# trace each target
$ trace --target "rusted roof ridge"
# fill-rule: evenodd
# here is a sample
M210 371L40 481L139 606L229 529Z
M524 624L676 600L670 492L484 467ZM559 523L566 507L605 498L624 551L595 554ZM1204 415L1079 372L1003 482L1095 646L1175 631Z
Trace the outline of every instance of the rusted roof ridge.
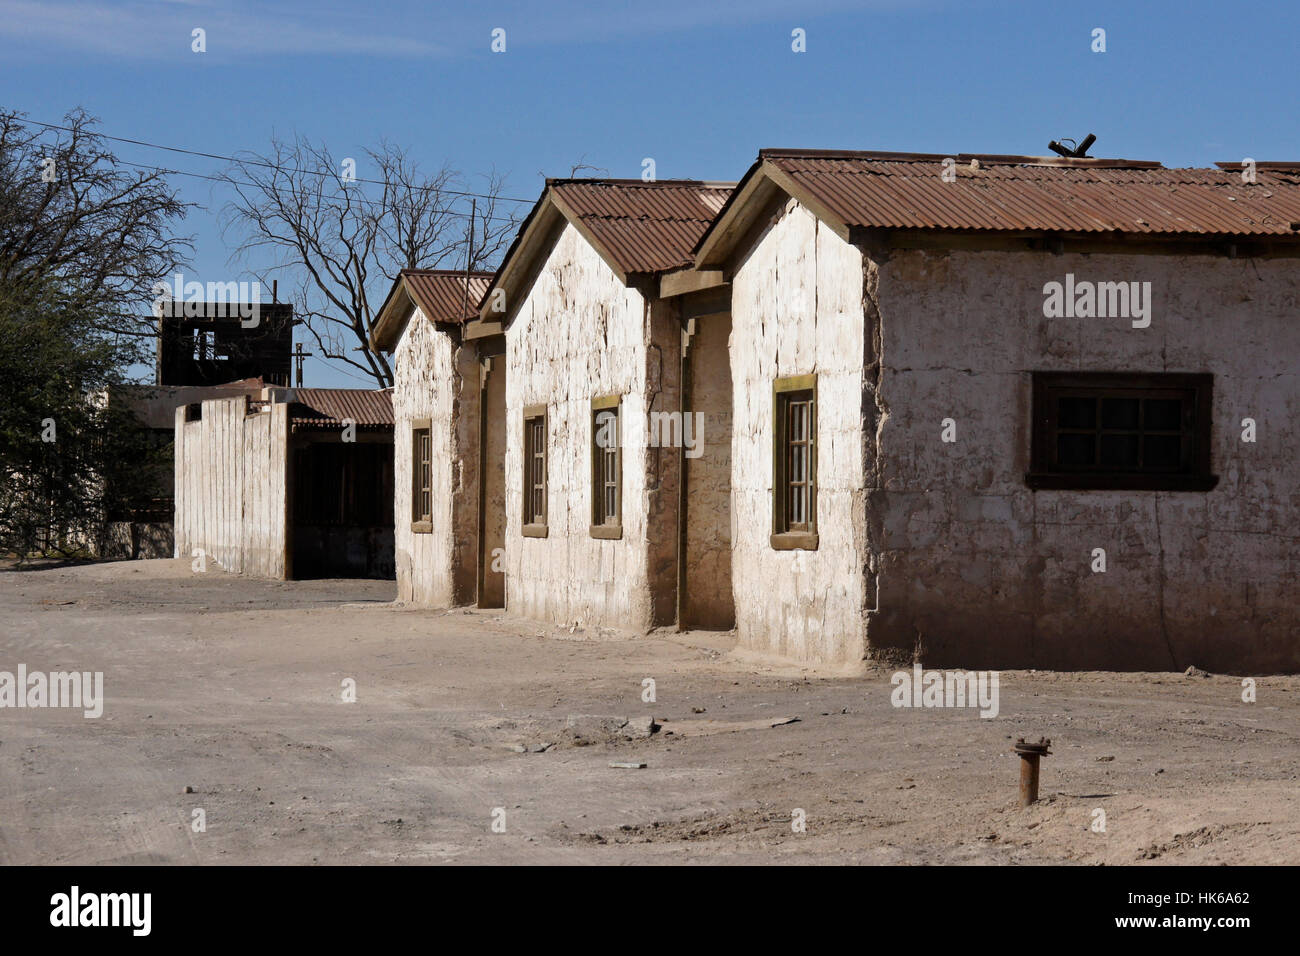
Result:
M340 423L349 419L359 426L391 426L394 422L392 402L392 389L373 390L357 389L297 388L292 390L292 403L291 422Z
M1300 220L1300 184L1265 170L1253 185L1244 183L1217 170L1148 168L1139 170L1079 166L1032 170L955 167L956 177L946 182L939 169L922 177L887 168L874 156L849 163L840 155L822 157L799 155L764 157L849 227L1001 231L1120 232L1150 234L1247 235L1295 235L1289 223Z
M894 163L941 163L946 159L968 164L973 158L985 163L1000 165L1025 165L1070 168L1113 168L1154 169L1163 168L1161 162L1099 157L1072 157L979 153L925 153L886 151L770 148L760 150L759 159L780 159L807 158L817 160L869 160Z
M461 324L475 314L475 307L492 280L492 274L483 272L471 273L467 284L465 271L403 269L400 275L413 299L427 318L438 323Z

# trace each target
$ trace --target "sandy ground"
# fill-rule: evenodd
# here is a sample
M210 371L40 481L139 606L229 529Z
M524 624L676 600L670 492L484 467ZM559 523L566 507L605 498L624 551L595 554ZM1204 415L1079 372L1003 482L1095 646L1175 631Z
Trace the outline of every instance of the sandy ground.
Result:
M889 670L832 678L740 660L726 635L694 633L608 641L477 611L440 612L396 607L391 581L268 582L213 572L192 575L188 562L153 561L0 573L0 671L103 670L106 704L99 720L69 710L0 709L0 863L37 863L985 863L1300 863L1300 677L1261 677L1255 704L1242 703L1240 678L1150 674L1002 672L999 717L981 720L976 710L892 708ZM1037 806L1016 809L1018 763L1010 744L1019 736L1053 739ZM648 740L566 723L569 715L655 716L664 728ZM656 703L641 701L646 677L656 681ZM356 703L341 700L346 678L356 680ZM791 829L794 810L805 811L806 832ZM204 810L206 831L193 832L193 810ZM1093 831L1096 809L1105 811L1106 832ZM645 769L610 768L615 761L646 763Z

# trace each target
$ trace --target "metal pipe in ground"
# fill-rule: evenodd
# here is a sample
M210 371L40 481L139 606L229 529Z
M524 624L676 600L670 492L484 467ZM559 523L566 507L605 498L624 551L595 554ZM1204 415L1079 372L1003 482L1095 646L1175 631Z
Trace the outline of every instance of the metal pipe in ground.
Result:
M1038 798L1040 758L1050 755L1050 739L1043 738L1037 743L1028 743L1020 737L1012 750L1021 757L1019 787L1019 804L1021 808L1031 806Z

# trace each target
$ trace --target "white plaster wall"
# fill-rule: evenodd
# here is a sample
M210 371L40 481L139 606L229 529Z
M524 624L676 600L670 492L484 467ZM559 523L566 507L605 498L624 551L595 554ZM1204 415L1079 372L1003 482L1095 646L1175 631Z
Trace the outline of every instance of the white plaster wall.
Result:
M1231 672L1300 668L1300 612L1292 594L1300 560L1299 447L1300 267L1295 259L1237 260L1215 257L896 251L879 267L879 303L885 350L880 391L889 410L881 434L884 483L871 504L881 529L880 610L870 620L871 646L921 652L927 664L1182 670L1190 665ZM1221 478L1211 492L1029 491L1024 481L1030 450L1030 374L1032 370L1212 372L1214 377L1212 468ZM1047 319L1042 314L1044 282L1063 280L1068 271L1079 279L1152 281L1154 312L1150 328L1134 329L1128 319ZM941 443L941 419L957 420L958 443ZM1258 443L1240 441L1245 416L1258 420ZM1091 573L1091 551L1105 548L1108 572Z
M394 438L395 550L398 601L445 608L456 603L454 561L456 550L453 504L461 490L462 474L456 463L454 434L457 392L460 386L454 342L447 332L439 329L417 307L394 351ZM423 419L430 420L432 455L432 532L412 531L413 423Z
M861 253L821 224L809 211L791 200L737 267L732 282L731 366L734 390L732 464L732 565L738 640L741 648L814 664L845 665L864 657L864 492L862 423L864 331L862 299L863 269ZM773 455L773 383L776 378L817 373L817 519L819 543L817 551L778 551L771 548Z
M654 617L647 542L651 503L647 480L646 434L648 310L640 292L627 288L571 225L565 227L506 332L506 599L509 612L554 623L644 632ZM591 498L591 398L611 394L622 394L623 488L621 540L593 539L590 534ZM522 536L522 408L536 404L548 405L548 537L536 538Z

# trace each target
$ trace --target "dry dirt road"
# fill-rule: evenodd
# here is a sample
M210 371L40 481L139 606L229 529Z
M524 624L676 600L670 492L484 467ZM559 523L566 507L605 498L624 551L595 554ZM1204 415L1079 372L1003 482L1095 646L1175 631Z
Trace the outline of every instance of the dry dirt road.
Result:
M103 671L105 705L99 720L65 709L0 709L0 862L8 864L183 863L189 864L558 863L1298 863L1300 853L1300 677L1261 677L1255 703L1242 702L1240 678L1149 674L1002 672L999 716L982 720L975 710L894 708L886 669L854 677L829 677L737 659L725 634L664 634L636 640L602 640L477 612L441 612L395 607L391 581L269 582L212 572L194 575L184 560L0 572L0 671ZM1017 760L1009 748L1019 736L1053 739L1037 806L1016 810ZM574 734L569 715L655 716L664 728L651 738L627 740L589 720ZM656 703L641 701L646 677L655 679ZM355 680L356 702L343 702L343 681ZM804 810L806 831L792 829L794 811ZM617 761L646 763L645 769L611 769ZM1093 830L1097 809L1105 812L1105 832ZM207 829L191 826L201 808Z

